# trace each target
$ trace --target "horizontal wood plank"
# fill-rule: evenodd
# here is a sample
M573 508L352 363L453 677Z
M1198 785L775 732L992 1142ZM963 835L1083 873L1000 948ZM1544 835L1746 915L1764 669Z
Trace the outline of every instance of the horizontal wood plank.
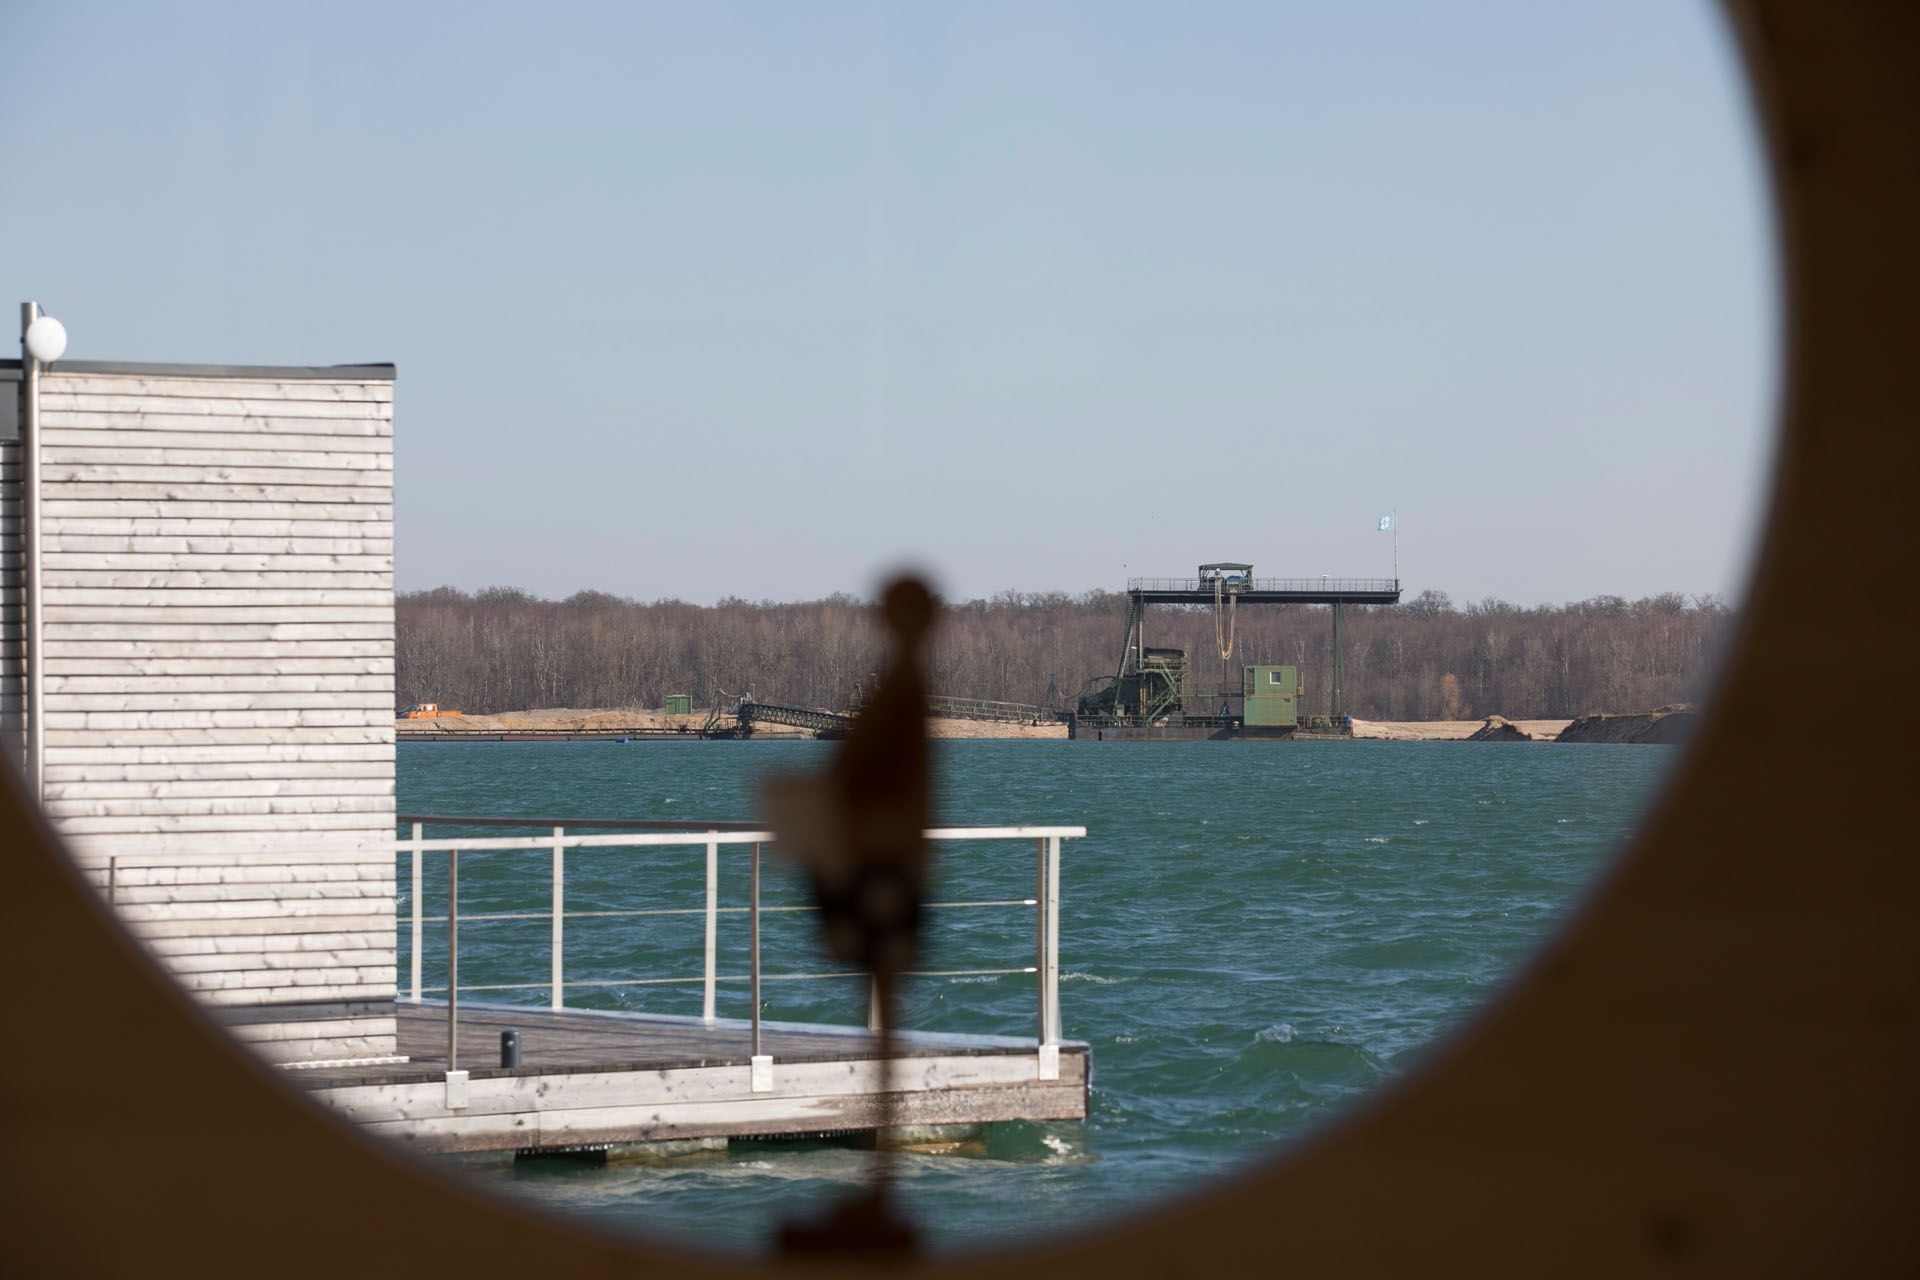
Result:
M221 954L169 957L166 966L173 973L203 975L317 973L338 973L345 968L366 971L385 970L374 977L392 977L396 953L393 949L372 948L321 952L280 952L253 954ZM264 981L232 985L273 985Z
M155 609L182 606L236 606L366 605L392 607L392 567L372 571L310 570L283 572L200 570L167 571L62 568L49 566L44 578L47 600L66 606L97 605L130 605Z
M272 604L268 605L169 603L165 609L138 604L136 595L121 603L49 603L44 612L49 623L92 624L123 624L129 626L167 626L177 628L188 624L215 623L236 627L281 624L305 630L281 631L288 638L326 638L341 624L369 624L351 634L365 639L392 634L392 608L373 605ZM235 630L234 636L253 633Z
M232 994L250 990L272 989L277 992L273 999L301 998L302 989L325 989L330 997L343 986L393 989L393 967L389 964L367 966L342 966L333 969L309 968L176 972L174 976L195 993L220 992Z
M390 879L379 883L349 881L205 885L141 885L114 889L113 901L116 910L136 907L165 905L179 908L177 915L184 918L196 918L204 906L267 900L306 901L359 899L372 901L391 900L394 886Z
M49 625L49 656L56 647L63 655L136 653L152 657L247 656L265 649L294 656L392 654L394 629L391 617L377 617L361 622L282 622L234 618L222 613L223 626L212 632L202 624L166 615L135 622L68 621Z
M153 433L60 433L92 435L82 443L42 442L43 479L53 480L61 476L98 479L121 478L114 470L124 468L130 478L141 478L153 470L206 472L217 478L248 478L227 475L228 471L260 471L392 472L393 457L389 448L342 449L248 448L219 447L212 445L160 447L128 437ZM275 475L263 477L273 483Z
M390 552L337 551L303 554L286 550L243 552L225 551L164 551L133 549L73 551L49 547L44 550L40 561L50 581L116 584L116 579L152 575L155 585L166 587L197 585L223 585L239 581L229 575L247 575L275 579L294 585L308 585L304 575L318 573L329 583L334 573L381 574L390 588L394 562ZM93 576L82 577L72 571L92 571ZM258 585L275 585L272 580Z
M44 537L43 552L49 557L103 552L115 556L114 567L147 567L146 562L126 557L147 557L157 568L200 567L177 558L194 556L227 557L392 556L393 538L387 536L241 536L230 533L176 534L137 533L124 529L110 534L49 534ZM162 564L159 557L173 558ZM236 565L243 568L264 566Z
M194 991L195 995L205 1003L217 1006L247 1005L311 999L346 999L369 1000L391 999L396 990L390 978L386 982L346 983L327 985L294 985Z
M103 394L158 399L243 396L249 399L274 400L390 403L394 397L392 379L343 378L199 377L188 375L176 375L71 372L55 367L44 374L43 388L71 395Z
M351 656L328 654L317 656L283 656L273 646L261 645L249 656L166 656L144 653L129 655L123 645L115 653L46 658L44 668L49 681L55 678L106 677L114 680L168 678L179 679L274 673L283 678L318 676L392 676L395 659L384 655Z
M328 831L391 832L393 827L391 807L383 811L374 803L359 804L363 797L342 797L334 808L302 803L309 798L294 797L266 802L270 807L231 802L238 811L221 813L128 811L123 810L96 816L92 810L117 808L117 802L71 802L46 806L64 833L71 837L99 834L147 836L247 833L257 852L262 835L278 833L305 835ZM151 802L164 807L178 802Z
M74 495L70 487L48 492L44 506L49 527L58 522L63 527L75 527L110 520L157 521L242 521L254 524L305 523L384 525L391 532L393 517L392 504L343 500L322 502L308 494L296 507L283 503L265 507L257 500L219 500L208 497L168 500L163 497L133 497L111 492L93 498Z
M252 826L223 820L244 817L276 818L387 814L386 823L321 823L313 827L392 825L393 791L376 783L375 788L360 794L344 793L333 787L320 794L296 794L157 797L48 796L43 806L76 833L86 830L82 820L114 818L152 819L154 831L177 829L233 829L271 831L284 828L281 824L268 823ZM205 819L214 825L167 826L167 819Z
M305 916L269 915L265 914L189 920L161 919L128 922L130 930L144 940L177 939L207 940L228 936L258 937L269 928L275 937L295 937L305 933L330 934L345 932L364 932L393 928L393 913L390 909L363 915L319 914Z
M248 430L180 430L177 421L152 426L141 424L119 429L102 429L91 424L43 429L40 438L52 457L62 450L136 450L155 455L151 458L119 457L121 461L177 462L182 452L197 450L235 451L250 456L257 453L359 453L392 455L392 444L389 435L365 433L363 428L347 434L333 431L259 431L250 424ZM88 459L76 457L61 460L84 461Z
M119 915L142 933L148 925L195 925L217 921L249 920L251 929L259 932L262 921L321 921L336 929L338 920L363 918L383 911L391 919L392 901L371 897L307 898L285 901L251 900L197 903L185 911L166 904L126 904L115 907Z
M382 706L392 701L393 680L390 673L364 674L269 674L267 668L257 665L253 670L227 673L179 674L135 674L81 675L49 674L44 678L50 705L70 709L84 705L113 706L111 702L85 704L70 700L71 694L122 699L118 705L127 708L156 705L129 700L138 697L203 695L214 701L181 705L244 706L278 705L253 695L309 693L325 697L327 705ZM337 702L336 695L347 693L380 695L380 697ZM51 695L63 695L57 702Z
M162 956L200 956L227 953L246 955L310 950L320 952L376 948L393 945L394 937L389 920L385 928L359 931L325 931L306 933L271 933L249 932L207 936L152 938L145 943L151 950Z
M259 853L263 844L260 830L164 832L151 831L82 833L61 830L62 838L72 856L83 865L100 865L110 857L118 857L124 866L129 860L182 861L193 859L239 861ZM375 825L334 829L306 826L277 833L273 856L319 862L330 856L343 860L359 860L369 855L393 850L394 827Z
M251 690L243 687L212 691L98 693L82 691L49 690L47 705L49 717L93 712L183 712L246 713L276 711L310 711L316 714L343 714L390 708L393 701L382 677L351 677L351 681L375 686L371 688L337 689L324 692ZM261 681L264 677L218 677L223 683L243 685ZM368 723L372 718L363 714L337 723Z
M58 383L43 383L39 407L47 426L62 426L61 415L67 412L114 412L220 418L278 417L288 414L290 405L297 403L299 416L306 418L371 419L384 420L392 418L391 401L304 398L296 402L282 395L164 395L59 389Z
M258 861L206 863L200 862L147 863L132 859L117 867L114 879L115 891L156 885L269 884L282 887L310 883L380 882L391 894L395 875L392 859L368 860L363 857L350 862L316 862L266 852ZM107 879L105 866L90 867L93 881L104 887Z
M236 483L209 481L123 481L75 479L47 487L46 500L49 509L59 503L121 503L123 510L138 511L140 503L151 504L144 509L156 513L199 514L205 511L228 512L251 506L256 513L264 508L283 512L296 504L320 518L319 511L367 510L369 519L391 520L391 511L370 499L390 497L391 485L260 483Z
M271 1063L285 1065L317 1060L332 1061L389 1057L393 1055L393 1038L388 1035L336 1035L324 1039L296 1038L260 1041L248 1047Z
M349 1017L307 1020L232 1024L226 1030L236 1038L251 1045L298 1038L332 1036L394 1034L397 1028L397 1018L390 1012L381 1017Z
M285 766L339 762L354 763L367 762L391 768L395 753L391 727L382 735L377 727L359 731L367 736L361 741L322 740L311 732L291 741L281 734L246 732L242 740L230 742L211 741L139 745L122 742L83 745L70 743L50 744L47 750L48 768L104 766L130 769L126 777L152 776L136 770L218 766L275 770ZM105 769L90 776L111 777ZM290 772L271 776L297 776Z
M363 487L390 493L393 481L390 468L374 465L385 455L351 455L368 459L361 466L266 466L263 460L212 463L203 465L143 465L100 462L48 462L43 468L43 482L49 486L114 484L132 487L152 484L256 486L285 490L280 499L290 503L301 501L299 491L320 487L346 488Z
M66 726L56 742L49 740L48 759L75 759L68 751L110 750L119 753L115 758L135 758L124 754L132 750L153 751L166 758L182 747L206 747L227 751L242 747L285 748L296 752L319 746L349 747L355 751L393 750L394 730L390 721L384 725L308 726L250 726L143 728L115 727L93 731ZM154 755L142 755L140 759L154 759Z
M218 435L243 434L269 440L283 436L390 441L393 433L391 419L379 417L308 416L300 402L289 403L281 412L240 416L175 413L156 408L149 410L65 410L43 417L43 431L67 434L93 433L113 436L158 435Z
M349 777L332 770L315 777L287 778L282 765L278 771L262 777L179 780L141 779L102 780L89 771L86 781L65 781L49 777L44 792L48 802L88 799L126 799L161 800L259 798L278 796L332 796L367 795L392 797L394 790L391 767L386 765L386 776Z
M95 794L114 794L105 788L156 788L156 794L184 794L167 788L193 788L219 785L254 786L296 793L295 788L312 787L378 786L393 794L393 762L368 760L355 762L330 761L215 764L171 762L148 765L101 763L85 765L48 765L44 773L48 795L58 794L56 789L78 787L103 789Z
M165 538L268 539L267 550L283 545L284 539L339 538L358 540L383 538L391 540L394 531L391 521L308 518L299 508L276 515L257 515L251 518L112 515L64 519L43 531L49 546L92 537L145 540ZM301 550L296 543L288 549Z

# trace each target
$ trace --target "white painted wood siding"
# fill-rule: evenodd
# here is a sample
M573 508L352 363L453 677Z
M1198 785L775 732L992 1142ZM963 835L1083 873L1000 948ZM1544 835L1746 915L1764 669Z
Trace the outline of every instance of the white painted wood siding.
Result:
M17 763L22 757L24 727L22 717L25 673L22 642L23 602L20 482L21 453L16 441L0 441L0 748L9 760ZM17 396L21 387L18 382L0 380L0 395Z
M41 420L46 638L46 808L102 886L113 858L115 909L185 985L265 1054L284 1061L382 1056L394 1053L394 873L392 384L382 381L61 372L42 377ZM18 550L12 518L0 554L12 627ZM17 453L0 451L0 502L13 514ZM18 655L0 652L6 712L17 712Z

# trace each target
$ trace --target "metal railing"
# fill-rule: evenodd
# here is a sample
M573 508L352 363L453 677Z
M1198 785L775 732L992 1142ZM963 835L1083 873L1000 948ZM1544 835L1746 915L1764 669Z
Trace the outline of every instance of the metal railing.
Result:
M802 728L820 732L844 732L851 729L855 717L816 708L807 708L757 702L742 698L736 710L737 721L744 724L770 723Z
M1380 594L1399 592L1398 579L1316 577L1312 578L1261 578L1223 586L1226 594L1237 594L1249 591L1300 594L1311 594L1335 592ZM1205 593L1211 598L1215 589L1213 579L1185 578L1133 578L1128 580L1128 591Z
M752 1054L762 1056L762 984L865 977L858 971L764 973L759 930L763 914L815 912L807 905L761 905L761 850L773 841L772 832L742 823L678 823L610 820L559 820L403 815L397 821L411 826L411 837L396 840L396 853L409 855L411 952L406 998L418 1004L428 992L447 994L448 1071L457 1071L459 993L466 991L549 990L551 1009L565 1009L566 990L702 984L702 1022L715 1025L717 988L722 983L750 983ZM1061 840L1084 837L1087 829L1076 826L933 827L923 834L930 841L1035 841L1035 897L926 903L933 910L1030 907L1035 911L1035 965L1008 968L916 970L905 976L939 978L1035 974L1037 1047L1059 1044L1059 911ZM565 967L565 922L571 919L691 916L704 917L704 968L700 977L637 977L568 980ZM571 849L649 850L705 847L704 902L698 907L571 911L566 908L566 852ZM533 919L550 921L548 972L546 981L470 984L459 982L460 924ZM459 862L462 851L544 853L552 860L549 910L459 913ZM744 914L749 922L749 963L746 975L718 972L718 917ZM718 899L722 848L748 847L748 905L723 907ZM447 986L423 986L425 925L442 922L447 928ZM426 854L446 854L447 913L429 916L423 908ZM492 838L467 835L427 840L426 827L433 826L547 828L546 834ZM868 1028L877 1030L879 1010L870 990Z
M1031 704L932 695L926 699L931 716L1018 723L1055 723L1062 719L1061 714L1055 710Z

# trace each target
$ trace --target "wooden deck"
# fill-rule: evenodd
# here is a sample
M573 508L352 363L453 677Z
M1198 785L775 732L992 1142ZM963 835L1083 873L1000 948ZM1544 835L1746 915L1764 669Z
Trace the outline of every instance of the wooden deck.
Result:
M877 1037L863 1029L763 1023L762 1053L772 1060L754 1068L748 1023L585 1011L463 1003L459 1012L461 1081L447 1079L445 1005L399 1003L399 1051L411 1061L388 1065L319 1067L288 1071L289 1080L367 1128L425 1152L536 1152L708 1140L979 1124L1011 1120L1077 1120L1086 1117L1090 1056L1084 1042L1058 1045L1057 1065L1029 1039L906 1032L897 1037L891 1073L880 1059ZM500 1032L521 1032L522 1066L500 1068ZM888 1115L881 1099L890 1092L894 1109Z

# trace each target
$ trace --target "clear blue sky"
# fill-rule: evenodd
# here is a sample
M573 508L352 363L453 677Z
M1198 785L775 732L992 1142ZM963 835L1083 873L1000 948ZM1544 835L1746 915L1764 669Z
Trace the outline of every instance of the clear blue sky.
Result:
M402 588L507 583L558 596L587 586L643 597L795 599L870 587L886 565L920 562L954 595L1107 586L1221 559L1252 560L1263 574L1386 574L1390 548L1375 519L1397 507L1406 585L1530 603L1667 590L1735 595L1743 582L1771 451L1777 300L1769 213L1744 90L1720 15L1702 0L1612 3L908 5L153 5L69 3L10 6L0 52L1 294L37 298L68 324L73 358L281 363L397 362L398 575Z

